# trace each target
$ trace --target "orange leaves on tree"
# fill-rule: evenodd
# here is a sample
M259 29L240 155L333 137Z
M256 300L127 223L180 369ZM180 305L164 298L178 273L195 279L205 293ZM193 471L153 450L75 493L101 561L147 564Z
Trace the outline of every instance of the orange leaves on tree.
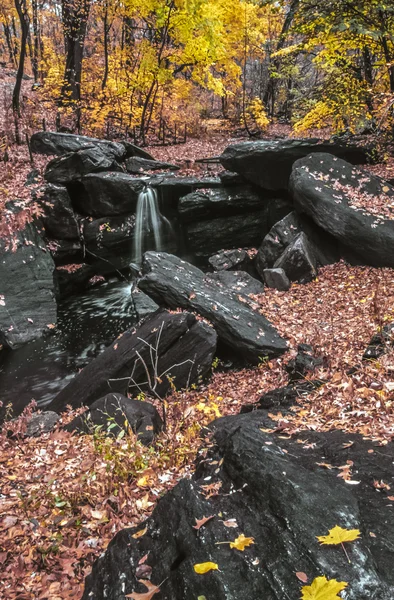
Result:
M301 600L340 600L338 593L345 589L349 585L345 582L339 582L335 580L328 580L323 576L314 579L310 586L304 586L301 591L302 591Z
M143 593L138 593L134 592L125 596L126 598L130 598L133 600L151 600L152 597L160 591L160 587L153 584L148 580L137 580L146 587L148 591Z
M213 570L219 570L218 564L212 562L208 562L196 564L194 566L194 571L199 574L205 574Z
M360 537L361 533L358 529L348 530L337 525L329 531L328 535L322 536L317 536L317 538L321 544L326 545L337 545L346 542L354 541Z

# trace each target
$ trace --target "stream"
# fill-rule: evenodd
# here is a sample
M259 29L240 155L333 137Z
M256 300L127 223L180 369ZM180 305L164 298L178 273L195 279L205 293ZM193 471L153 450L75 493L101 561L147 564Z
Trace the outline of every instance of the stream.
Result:
M14 416L18 414L34 399L41 408L48 404L63 387L73 378L75 374L111 344L118 335L126 330L136 322L137 318L130 292L132 284L114 281L93 288L82 295L70 297L59 303L57 328L44 337L15 350L4 349L0 353L0 401L4 404L0 411L0 421L4 414L8 403L12 403Z

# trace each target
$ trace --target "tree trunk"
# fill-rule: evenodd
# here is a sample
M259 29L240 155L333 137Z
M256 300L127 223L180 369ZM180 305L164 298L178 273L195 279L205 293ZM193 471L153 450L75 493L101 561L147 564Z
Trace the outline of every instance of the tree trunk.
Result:
M66 102L76 103L78 108L81 97L81 86L82 66L84 42L85 38L91 0L63 0L63 25L66 55L66 63L65 68L64 83L61 94L63 103Z
M21 116L20 111L20 95L22 80L24 72L24 67L26 55L26 47L29 29L29 23L27 11L26 0L15 0L15 5L20 22L21 32L20 53L15 85L13 90L12 105L14 115L17 143L21 143L18 124L18 120Z
M16 49L17 48L13 47L11 33L9 25L7 23L3 23L3 28L6 41L10 59L10 61L15 67L17 63L16 58Z
M287 35L292 25L295 16L301 1L302 0L291 0L289 10L286 16L278 42L274 51L277 52L284 48L286 41ZM265 94L264 95L264 103L268 108L270 116L274 116L277 82L277 78L270 76ZM275 58L272 63L272 70L276 72L279 70L280 64L280 59Z
M108 77L109 64L108 63L108 36L111 26L112 25L108 25L108 4L106 1L103 18L104 36L104 71L102 83L102 91L105 89Z
M37 0L32 0L32 13L33 35L33 43L32 64L32 68L34 77L34 81L37 83L39 79L39 52L40 48L39 33L38 8L37 4Z

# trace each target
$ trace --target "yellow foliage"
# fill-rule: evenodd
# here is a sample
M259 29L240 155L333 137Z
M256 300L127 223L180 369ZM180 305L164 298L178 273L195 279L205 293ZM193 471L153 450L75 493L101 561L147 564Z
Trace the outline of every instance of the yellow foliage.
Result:
M250 102L248 106L248 111L254 120L255 124L257 125L260 130L265 130L269 124L269 120L266 114L265 108L263 103L261 99L255 96Z
M317 538L321 544L328 545L335 545L356 540L360 537L361 533L358 529L348 530L337 525L329 531L328 535L324 536L317 536Z
M335 580L328 580L325 576L315 578L310 586L303 586L301 600L340 600L338 593L345 589L349 585L345 582L339 582Z
M204 562L206 563L195 564L194 567L195 572L199 574L204 574L209 572L213 570L219 570L219 568L217 564L212 562Z

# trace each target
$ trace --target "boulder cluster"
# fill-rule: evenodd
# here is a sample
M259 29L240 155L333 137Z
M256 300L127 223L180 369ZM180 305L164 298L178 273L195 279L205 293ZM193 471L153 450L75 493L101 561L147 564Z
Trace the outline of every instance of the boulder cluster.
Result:
M140 321L120 335L65 386L50 402L47 413L33 417L27 434L36 435L53 427L67 406L88 408L66 426L69 431L85 433L100 425L116 436L124 427L133 429L143 444L151 444L166 424L153 404L139 401L141 394L160 402L173 390L197 385L209 376L215 354L230 356L241 365L257 365L263 360L284 355L289 345L258 308L255 296L264 293L265 285L286 292L293 282L304 283L314 280L320 267L340 260L377 267L394 267L394 187L357 166L367 163L369 153L361 147L314 140L259 141L236 144L227 148L219 160L226 170L219 178L203 179L179 177L176 166L154 160L147 152L127 142L118 143L60 133L42 132L32 135L31 151L53 156L45 171L46 185L34 196L42 214L10 240L0 240L0 342L11 349L37 338L56 324L56 300L82 289L92 277L123 273L135 279L131 292ZM391 600L394 596L393 508L373 489L373 481L385 479L394 459L392 444L377 452L372 442L340 432L299 434L290 438L283 436L266 411L289 408L295 400L324 384L314 375L322 361L309 346L302 345L296 358L287 365L289 384L262 396L256 405L244 404L240 415L216 420L206 432L206 447L191 479L183 480L159 502L151 517L138 528L118 533L87 579L83 600L123 600L125 596L147 598L142 580L153 582L162 600L205 599L283 600L300 598L300 575L310 580L323 575L346 583L347 600ZM148 186L157 190L161 213L171 224L172 235L162 240L162 250L145 252L141 265L131 265L138 196ZM361 532L348 554L338 547L323 548L316 540L336 525ZM388 325L369 343L364 360L377 359L392 340L392 325ZM346 462L356 464L352 481L339 480L335 470ZM241 551L229 543L240 534L253 540ZM194 567L207 562L218 567L202 575Z

